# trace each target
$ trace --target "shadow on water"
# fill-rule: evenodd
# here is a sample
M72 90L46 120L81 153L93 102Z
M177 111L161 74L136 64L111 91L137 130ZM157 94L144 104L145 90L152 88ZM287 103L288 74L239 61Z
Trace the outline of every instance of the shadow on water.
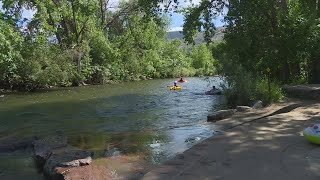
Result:
M110 86L95 86L65 89L61 91L54 91L46 93L34 93L23 95L10 95L0 100L0 141L7 140L14 140L34 136L41 137L53 135L58 131L63 131L68 138L68 144L95 152L95 158L112 156L118 153L125 154L140 154L150 164L158 164L163 162L178 153L183 151L200 141L213 135L213 127L205 123L206 117L208 113L218 108L223 102L223 96L207 96L201 93L206 90L207 84L193 77L190 84L184 84L184 90L172 92L167 90L168 80L157 80L144 82L128 83ZM26 164L30 167L32 151L18 152L6 154L0 154L0 177L12 176L18 178L19 174L32 179L42 179L41 175L37 176L35 168L25 168ZM9 164L21 164L18 166L5 166Z

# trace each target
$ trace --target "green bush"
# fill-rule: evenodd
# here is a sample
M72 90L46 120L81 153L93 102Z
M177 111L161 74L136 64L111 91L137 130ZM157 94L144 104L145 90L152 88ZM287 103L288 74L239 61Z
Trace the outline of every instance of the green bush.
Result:
M282 88L276 83L270 81L270 85L266 79L267 78L260 78L255 75L255 76L246 71L240 66L236 66L232 64L225 64L224 69L228 71L226 78L227 84L224 88L226 98L229 106L234 107L238 105L253 105L254 101L261 100L265 104L267 104L281 100L283 97Z
M258 100L262 100L265 104L268 104L272 102L276 102L282 99L283 97L283 92L281 87L277 84L271 81L269 85L268 82L266 79L258 79L256 83L256 87L255 92L254 99Z
M254 98L255 83L254 79L250 74L246 73L244 73L244 71L238 69L238 73L236 69L234 72L235 74L231 76L226 76L227 83L225 84L229 84L225 87L224 86L224 90L228 105L233 107L237 105L250 105L252 101Z

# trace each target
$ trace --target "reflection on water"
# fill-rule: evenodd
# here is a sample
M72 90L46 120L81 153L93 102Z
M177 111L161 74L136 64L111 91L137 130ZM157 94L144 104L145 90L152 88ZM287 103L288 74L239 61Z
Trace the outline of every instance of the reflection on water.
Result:
M213 129L212 125L205 123L207 114L214 110L222 104L223 96L208 96L203 93L214 85L219 86L219 79L214 79L210 84L198 78L189 78L187 83L182 84L184 90L178 91L169 91L167 87L175 80L155 80L125 83L116 85L96 86L73 88L42 93L20 94L6 96L0 100L0 140L35 136L40 137L52 135L61 130L67 135L69 144L95 152L94 158L101 163L101 158L112 157L123 155L132 159L140 158L138 164L156 165L189 148L198 142L213 135ZM42 178L40 175L36 175L35 170L30 170L24 166L30 167L30 156L21 157L18 152L8 154L0 154L0 178L14 174L25 174L33 179ZM3 168L3 162L19 163L20 165L14 168ZM112 166L109 160L106 165Z

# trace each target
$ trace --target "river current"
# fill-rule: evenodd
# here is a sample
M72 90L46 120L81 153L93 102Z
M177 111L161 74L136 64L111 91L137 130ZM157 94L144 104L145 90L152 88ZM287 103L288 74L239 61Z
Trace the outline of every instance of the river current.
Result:
M12 140L37 136L39 138L53 135L63 132L68 139L69 144L76 147L94 152L94 162L110 167L116 176L128 177L132 175L132 163L136 167L149 167L158 165L207 138L215 135L214 126L206 121L206 116L224 105L224 96L213 96L203 94L214 85L218 88L221 81L218 77L207 80L199 78L187 78L188 82L181 84L184 90L178 91L170 91L168 87L173 84L174 79L151 80L110 85L92 86L51 90L46 92L10 94L0 98L0 140ZM35 166L32 156L32 149L14 151L0 154L0 179L44 179ZM121 157L119 161L111 157Z

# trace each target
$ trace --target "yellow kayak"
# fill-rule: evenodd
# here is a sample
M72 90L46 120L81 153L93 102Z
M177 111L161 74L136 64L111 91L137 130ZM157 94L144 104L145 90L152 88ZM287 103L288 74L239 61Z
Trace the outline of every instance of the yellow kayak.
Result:
M169 88L171 89L169 90L182 90L182 86L175 86L177 87L173 86Z

